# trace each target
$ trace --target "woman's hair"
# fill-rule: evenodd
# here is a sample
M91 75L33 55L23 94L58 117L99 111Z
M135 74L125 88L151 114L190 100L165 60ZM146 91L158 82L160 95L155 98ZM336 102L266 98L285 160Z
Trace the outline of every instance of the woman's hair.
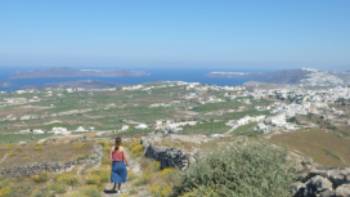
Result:
M116 137L115 140L115 151L117 151L121 145L122 144L122 140L121 137Z

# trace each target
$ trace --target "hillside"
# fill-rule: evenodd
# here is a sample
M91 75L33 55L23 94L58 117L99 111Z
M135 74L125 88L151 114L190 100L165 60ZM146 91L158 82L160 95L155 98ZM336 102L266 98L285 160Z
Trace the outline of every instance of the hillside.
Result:
M129 180L120 196L231 196L265 196L274 193L278 196L304 196L319 195L338 196L347 191L348 175L346 168L350 166L350 131L350 88L345 82L328 72L309 70L308 77L296 85L272 84L261 84L238 86L219 86L182 82L162 82L119 87L93 89L53 87L40 90L32 89L0 94L0 196L112 196L104 194L103 190L112 187L109 183L110 169L109 151L116 136L122 136L130 160L129 173ZM252 188L258 181L267 184L256 190ZM278 186L275 181L286 180ZM271 178L272 173L277 173L276 179ZM248 177L237 182L237 177ZM320 190L313 190L314 186ZM316 184L320 181L325 184Z

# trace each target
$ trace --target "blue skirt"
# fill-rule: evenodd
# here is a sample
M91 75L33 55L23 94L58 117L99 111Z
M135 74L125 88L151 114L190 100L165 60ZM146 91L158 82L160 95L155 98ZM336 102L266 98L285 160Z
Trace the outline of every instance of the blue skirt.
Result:
M127 172L126 165L124 161L113 161L112 164L111 181L111 182L119 184L121 183L125 183L127 180Z

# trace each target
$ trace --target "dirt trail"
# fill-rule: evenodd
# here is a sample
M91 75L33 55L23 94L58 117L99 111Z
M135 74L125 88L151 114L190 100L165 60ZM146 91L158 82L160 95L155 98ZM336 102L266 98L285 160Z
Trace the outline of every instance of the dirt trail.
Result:
M107 194L103 193L102 196L105 197L122 197L126 196L131 197L149 197L151 196L145 186L136 186L134 180L139 178L143 176L139 160L143 158L134 158L130 157L130 155L126 149L127 156L128 154L129 156L128 174L132 174L137 177L132 180L128 181L126 184L122 185L122 193L120 194ZM113 185L110 183L105 187L108 188L112 188Z

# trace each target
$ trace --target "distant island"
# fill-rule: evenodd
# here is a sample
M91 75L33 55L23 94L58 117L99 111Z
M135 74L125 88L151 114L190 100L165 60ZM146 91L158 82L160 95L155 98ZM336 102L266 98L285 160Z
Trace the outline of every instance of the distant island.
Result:
M23 79L44 78L65 78L86 77L141 77L149 74L145 73L147 72L140 71L118 70L106 70L88 69L84 69L64 68L51 68L42 70L24 71L18 72L11 78L14 79Z
M315 70L310 70L303 68L301 69L295 69L277 70L273 71L257 72L233 72L217 71L208 73L208 76L214 78L226 78L230 79L235 78L244 78L248 80L246 81L254 81L270 83L289 84L296 84L300 82L305 78L307 77L308 73L314 72L318 72Z

